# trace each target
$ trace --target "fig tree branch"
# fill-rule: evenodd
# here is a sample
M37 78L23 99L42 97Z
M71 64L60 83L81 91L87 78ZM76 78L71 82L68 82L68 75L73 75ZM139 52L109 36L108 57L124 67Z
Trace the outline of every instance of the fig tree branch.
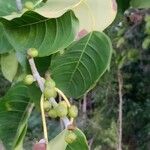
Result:
M33 58L30 58L28 59L31 70L34 77L38 84L41 91L43 92L44 88L44 82L37 69ZM65 128L67 128L69 124L70 126L71 123L67 117L63 117L61 118L64 124ZM49 100L52 104L55 108L57 105L58 105L55 99L54 98L50 98Z

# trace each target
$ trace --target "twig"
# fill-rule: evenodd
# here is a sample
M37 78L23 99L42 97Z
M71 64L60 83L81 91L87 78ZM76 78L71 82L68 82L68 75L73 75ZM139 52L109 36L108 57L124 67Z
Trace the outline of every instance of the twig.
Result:
M33 58L29 58L29 61L28 59L32 73L37 82L39 86L41 91L43 92L44 88L44 83L41 76L40 76L38 71L35 65L34 59ZM67 117L62 117L64 118L61 118L64 124L65 128L67 128L69 124L70 126L71 123ZM52 104L54 108L55 107L58 105L55 99L54 98L50 98L49 100Z
M18 10L21 11L23 7L22 5L22 1L20 0L16 0L16 5Z

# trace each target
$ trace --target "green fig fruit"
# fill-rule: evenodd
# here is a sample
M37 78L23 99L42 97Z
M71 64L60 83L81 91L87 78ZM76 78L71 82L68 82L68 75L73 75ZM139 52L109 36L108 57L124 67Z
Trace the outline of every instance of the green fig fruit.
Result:
M31 85L34 81L34 77L30 74L26 76L24 80L24 83L27 85Z
M60 117L64 117L67 116L68 110L64 105L58 104L59 105L55 108L58 116Z
M73 106L69 107L68 112L68 116L72 118L76 118L78 115L78 109L75 105L71 105Z
M30 10L34 9L34 5L31 1L27 1L26 3L25 1L25 8L28 8L26 9Z
M38 55L38 50L34 48L30 48L30 50L29 48L27 52L28 56L33 57L37 57Z
M45 87L54 88L56 85L55 81L51 79L49 79L45 81L44 85Z
M68 106L66 102L67 101L62 100L64 101L60 101L59 104L60 105L61 105L67 108Z
M51 98L53 97L54 99L57 95L57 93L55 89L53 88L45 88L43 93L44 93L45 98L48 98L46 99Z
M70 131L69 130L66 134L65 139L65 141L69 144L73 143L77 138L76 134L74 132Z
M50 102L49 101L45 101L44 100L43 107L46 112L50 110L52 106Z
M51 109L50 111L49 109L48 116L52 118L56 118L57 117L57 113L55 109Z

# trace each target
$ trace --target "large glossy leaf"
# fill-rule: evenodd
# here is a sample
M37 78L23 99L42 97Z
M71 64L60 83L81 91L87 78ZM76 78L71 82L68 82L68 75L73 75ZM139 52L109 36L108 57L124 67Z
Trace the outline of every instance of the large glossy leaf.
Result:
M19 84L15 85L12 87L10 89L4 97L0 99L0 138L5 146L7 150L11 150L20 145L24 137L26 128L27 121L32 109L32 107L29 102L29 98L26 96L28 95L27 91L27 87L21 83L17 83Z
M76 15L80 22L80 30L86 29L84 30L90 31L95 30L102 31L112 23L112 22L115 18L117 11L117 6L115 0L85 0L77 7L76 7L73 9Z
M117 6L115 0L95 0L93 3L93 0L53 0L49 0L43 7L35 9L35 13L36 12L43 16L50 18L54 18L58 17L62 15L68 10L70 9L73 10L76 15L79 19L80 23L80 30L82 30L84 29L88 31L92 31L93 29L95 30L102 31L112 23L112 22L115 18L117 11ZM20 16L20 14L16 15L7 16L6 19L11 19L15 17Z
M137 8L150 8L150 0L131 0L131 3L130 3L132 7Z
M62 55L58 55L52 58L51 66L51 70L50 71L52 74L53 79L55 80L58 87L66 94L71 97L77 98L81 96L93 86L96 82L99 79L109 66L112 52L112 48L111 43L108 37L103 33L95 31L90 33L86 36L79 40L71 44Z
M77 128L78 129L76 129L73 131L71 131L75 133L77 137L75 141L73 143L69 144L65 142L65 137L68 131L66 130L68 129L63 130L62 132L49 142L48 146L48 150L88 150L88 146L86 138L82 131Z
M59 18L50 19L48 18L43 17L34 12L30 12L25 13L21 18L17 18L10 21L4 20L6 19L1 19L2 24L3 23L8 41L9 41L16 51L20 51L24 52L29 48L33 47L38 49L40 57L45 56L47 56L65 48L73 41L76 36L76 34L78 30L78 21L73 12L69 11Z
M1 55L1 69L3 74L5 78L11 82L12 82L12 81L14 78L17 72L18 67L18 63L16 55L14 52L12 52L10 53Z

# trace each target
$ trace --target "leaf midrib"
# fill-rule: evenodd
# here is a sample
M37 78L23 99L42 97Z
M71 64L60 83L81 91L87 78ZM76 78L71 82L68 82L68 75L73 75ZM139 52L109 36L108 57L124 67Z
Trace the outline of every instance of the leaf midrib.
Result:
M90 41L90 40L92 36L93 32L91 32L85 45L81 54L79 58L79 60L76 65L74 70L70 78L69 84L71 83L74 75L77 70L78 67L80 62L81 62L82 57L85 51L89 41ZM69 87L71 86L67 86Z

